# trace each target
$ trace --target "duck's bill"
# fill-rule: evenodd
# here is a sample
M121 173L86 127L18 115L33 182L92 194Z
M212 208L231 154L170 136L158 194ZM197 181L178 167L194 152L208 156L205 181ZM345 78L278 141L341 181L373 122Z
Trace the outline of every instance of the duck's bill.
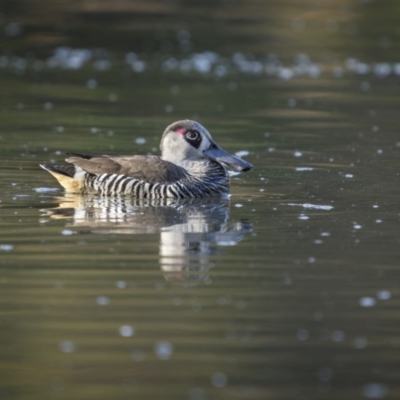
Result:
M229 169L238 172L247 171L253 168L253 165L240 158L225 151L220 147L215 145L204 151L204 154L211 159L223 164Z

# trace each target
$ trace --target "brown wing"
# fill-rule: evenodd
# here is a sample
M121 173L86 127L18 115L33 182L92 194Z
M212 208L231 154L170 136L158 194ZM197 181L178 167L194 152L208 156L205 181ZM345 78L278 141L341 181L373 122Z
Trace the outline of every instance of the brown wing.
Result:
M185 170L174 164L164 160L157 156L109 156L105 155L101 156L94 156L82 154L71 153L72 157L67 158L66 161L77 166L90 173L95 175L108 174L121 174L134 177L141 180L151 183L172 183L186 176Z

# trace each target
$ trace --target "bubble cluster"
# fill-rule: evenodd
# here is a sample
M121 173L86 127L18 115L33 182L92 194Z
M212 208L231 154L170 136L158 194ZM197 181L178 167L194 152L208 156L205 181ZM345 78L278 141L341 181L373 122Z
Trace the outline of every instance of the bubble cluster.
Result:
M223 56L213 51L191 52L193 47L188 30L178 31L177 39L182 52L180 56L168 54L161 58L157 55L139 54L135 52L127 52L122 59L116 58L114 54L103 49L91 49L73 48L66 46L60 46L55 49L52 56L44 60L4 55L0 56L0 68L10 67L23 74L29 67L38 72L46 68L50 69L59 68L70 70L78 70L89 65L96 71L103 72L122 64L128 65L132 73L141 74L150 70L160 70L166 73L197 74L211 76L220 79L227 76L240 74L258 76L270 76L286 81L299 77L304 77L314 79L319 78L323 72L331 73L335 78L342 78L346 73L364 76L371 75L381 79L391 76L400 76L400 62L394 63L382 62L366 63L352 57L332 63L313 62L308 54L302 53L298 54L290 64L286 64L277 54L270 53L265 56L236 52L229 56ZM6 35L10 37L20 36L23 32L23 28L19 24L11 23L5 27ZM97 81L91 78L87 83L88 88L93 89L97 87ZM368 91L370 87L370 82L363 81L360 86L361 90ZM289 99L288 106L293 108L296 104L296 99ZM237 87L228 89L235 91Z

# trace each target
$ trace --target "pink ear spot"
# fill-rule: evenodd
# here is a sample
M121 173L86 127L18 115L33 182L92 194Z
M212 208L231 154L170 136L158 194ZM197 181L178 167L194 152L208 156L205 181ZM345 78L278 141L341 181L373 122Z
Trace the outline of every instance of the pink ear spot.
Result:
M183 134L182 135L187 131L183 128L179 128L181 129L177 129L175 132L179 134Z

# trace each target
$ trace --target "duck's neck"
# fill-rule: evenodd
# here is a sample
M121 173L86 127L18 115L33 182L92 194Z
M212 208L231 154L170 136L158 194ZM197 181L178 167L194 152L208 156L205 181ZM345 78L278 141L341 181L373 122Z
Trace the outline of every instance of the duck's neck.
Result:
M210 174L214 174L224 176L228 176L227 172L224 166L217 162L209 159L203 158L205 159L197 160L199 159L194 160L188 159L183 160L178 164L191 176L200 179L209 176Z
M196 160L196 162L183 162L181 166L185 169L188 174L188 176L181 181L189 190L192 189L195 191L204 191L204 194L212 195L228 193L229 189L229 176L227 171L224 166L214 161L206 159L200 161Z

